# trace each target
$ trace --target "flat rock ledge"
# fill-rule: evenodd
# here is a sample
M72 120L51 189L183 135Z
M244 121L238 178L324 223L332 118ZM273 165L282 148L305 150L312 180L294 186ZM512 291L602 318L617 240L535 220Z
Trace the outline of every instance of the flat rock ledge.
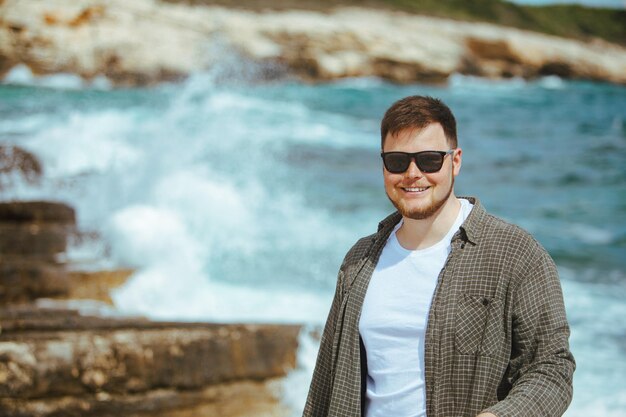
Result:
M338 8L327 12L313 11L252 11L211 6L195 6L167 3L156 0L135 0L131 2L95 0L2 0L0 6L0 77L19 64L26 64L35 74L74 73L88 80L104 75L116 85L142 85L186 76L191 73L213 68L234 56L243 58L234 65L238 71L246 67L260 68L255 77L280 77L285 71L309 80L331 80L346 77L375 76L398 82L443 82L452 74L458 73L495 78L521 77L526 78L555 75L567 78L597 80L626 84L626 48L602 41L582 42L489 24L462 22L396 12L358 8Z
M81 316L74 310L38 308L30 304L0 309L0 416L166 416L173 417L213 415L226 416L286 416L290 412L280 401L280 378L295 366L299 326L152 322L144 319Z

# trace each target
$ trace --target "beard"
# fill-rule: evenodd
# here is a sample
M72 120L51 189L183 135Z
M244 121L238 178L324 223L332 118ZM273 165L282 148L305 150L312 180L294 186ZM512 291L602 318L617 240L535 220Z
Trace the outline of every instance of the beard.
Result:
M444 197L434 201L426 207L410 207L403 201L399 199L396 201L386 192L388 198L394 206L401 214L403 217L415 220L421 220L429 218L439 211L444 205L452 193L454 182L454 176L451 172L451 178L450 185Z

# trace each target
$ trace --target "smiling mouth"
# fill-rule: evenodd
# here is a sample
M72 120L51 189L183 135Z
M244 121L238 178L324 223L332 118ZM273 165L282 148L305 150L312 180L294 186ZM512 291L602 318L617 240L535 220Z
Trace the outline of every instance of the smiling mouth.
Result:
M402 189L407 192L421 192L425 191L431 187L403 187Z

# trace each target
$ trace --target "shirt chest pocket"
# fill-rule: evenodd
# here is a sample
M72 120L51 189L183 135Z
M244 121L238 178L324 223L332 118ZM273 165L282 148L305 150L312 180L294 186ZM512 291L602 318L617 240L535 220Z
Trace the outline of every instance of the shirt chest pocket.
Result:
M503 318L502 303L499 299L477 295L467 294L462 294L460 300L456 318L455 335L455 339L456 351L460 354L470 355L493 356L498 352L504 339L502 322Z

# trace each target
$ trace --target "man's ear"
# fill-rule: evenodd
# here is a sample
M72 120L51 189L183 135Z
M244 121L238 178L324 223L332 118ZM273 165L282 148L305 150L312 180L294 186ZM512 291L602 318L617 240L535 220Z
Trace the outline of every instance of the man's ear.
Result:
M455 177L459 174L462 163L462 149L457 147L452 155L453 167L453 174Z

